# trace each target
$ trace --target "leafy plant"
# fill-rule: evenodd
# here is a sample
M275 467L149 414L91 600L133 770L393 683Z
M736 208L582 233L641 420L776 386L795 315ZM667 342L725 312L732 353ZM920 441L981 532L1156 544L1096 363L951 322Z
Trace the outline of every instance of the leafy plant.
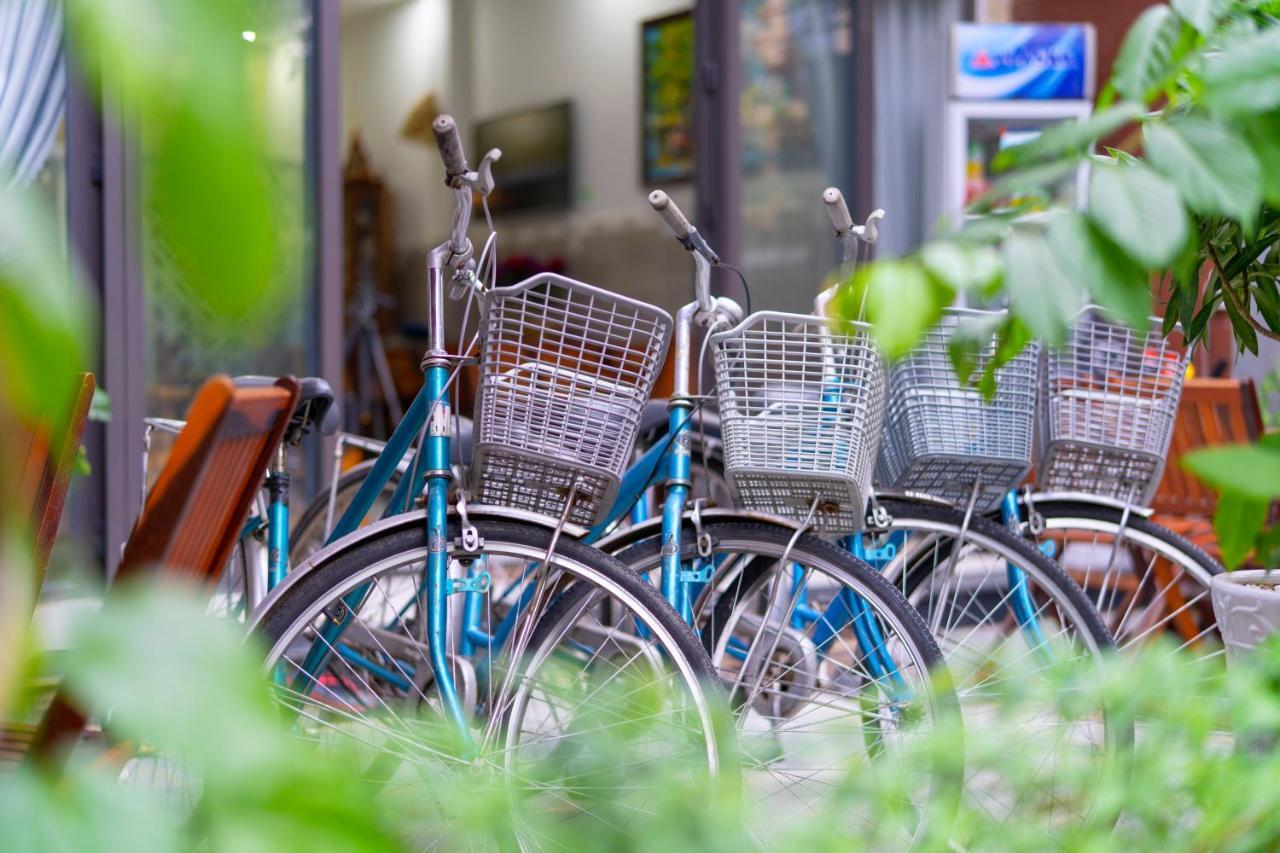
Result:
M1166 848L1180 850L1268 848L1280 833L1280 817L1272 806L1272 781L1280 770L1280 751L1263 747L1280 735L1280 641L1264 645L1252 661L1223 670L1220 659L1157 642L1101 662L1048 665L1037 655L999 663L1004 678L984 689L990 718L1071 719L1103 706L1115 720L1140 724L1137 740L1100 765L1081 744L1050 737L1036 726L954 727L958 721L903 738L885 760L829 771L819 788L833 793L821 810L748 814L740 797L682 771L683 760L651 765L643 779L626 767L633 741L661 737L647 714L649 685L619 684L607 707L629 709L621 724L602 726L589 748L566 754L554 750L505 776L482 757L452 774L433 764L389 793L371 783L365 769L382 753L374 742L337 740L320 747L290 731L285 717L275 713L257 663L262 656L230 626L207 615L197 592L137 587L116 598L79 628L67 677L74 694L92 707L111 708L111 731L146 746L142 762L172 761L199 778L199 798L183 798L183 777L157 787L137 767L120 777L119 753L88 754L58 783L30 771L0 777L0 819L15 850L93 849L103 846L163 851L272 849L401 850L436 845L444 849L511 849L517 830L543 848L662 852L674 849L808 851L892 848L919 816L906 806L916 785L939 765L1006 792L1012 815L994 814L976 798L962 797L955 810L931 811L919 836L921 850ZM589 776L617 794L585 818L546 800L541 785L551 779ZM449 737L428 708L415 724ZM1073 803L1095 803L1093 813L1062 819ZM641 804L628 800L629 788L658 792ZM1054 767L1052 789L1043 784L1043 767Z
M1280 3L1275 0L1177 0L1147 8L1129 29L1092 118L1052 128L1030 142L1000 152L993 165L999 177L970 210L983 216L928 244L910 258L864 266L846 284L837 309L852 319L862 305L889 357L904 355L960 294L971 304L1007 300L1009 315L996 329L1001 352L976 382L988 392L994 389L994 371L1032 335L1050 344L1061 343L1076 313L1087 299L1133 327L1144 328L1152 308L1152 284L1158 284L1164 300L1164 332L1180 327L1188 346L1203 341L1213 312L1225 309L1240 349L1257 354L1259 338L1280 339ZM1250 449L1208 450L1189 459L1190 468L1225 492L1215 524L1228 563L1236 564L1251 551L1270 565L1280 560L1280 531L1261 529L1266 503L1280 495L1280 478L1263 475L1280 467L1280 447L1265 441ZM1090 167L1086 208L1027 217L1026 199L1052 200L1054 183L1084 162ZM1141 155L1112 148L1093 154L1099 142L1119 135L1143 150ZM962 358L956 358L962 376L968 374Z
M261 128L265 107L249 80L250 46L240 33L269 25L278 11L273 4L256 0L67 0L67 29L89 91L109 93L112 113L144 153L141 215L157 226L185 283L181 298L197 301L221 333L240 338L253 334L284 286L279 239L303 213L280 205L271 191L267 140ZM64 424L76 387L76 374L86 367L95 348L96 311L73 258L69 264L59 247L53 215L30 194L0 174L0 425L4 446L18 446L8 431L21 422L42 422L56 432ZM0 589L10 604L30 598L23 511L7 493L0 502L0 534L12 540L0 565ZM9 684L0 665L0 707ZM18 604L12 624L21 624L25 606ZM6 482L18 475L5 470Z

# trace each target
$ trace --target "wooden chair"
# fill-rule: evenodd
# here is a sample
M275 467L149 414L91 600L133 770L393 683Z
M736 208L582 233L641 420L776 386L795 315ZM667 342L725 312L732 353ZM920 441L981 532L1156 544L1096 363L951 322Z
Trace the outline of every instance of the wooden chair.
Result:
M18 460L17 496L20 505L30 506L29 529L33 538L33 563L37 574L33 592L38 594L60 522L95 388L94 374L86 373L81 375L65 429L58 433L47 423L32 424L18 431L17 446L11 449Z
M1250 380L1220 379L1187 379L1182 394L1164 475L1152 502L1155 521L1185 536L1217 559L1221 555L1212 528L1212 517L1217 506L1217 496L1213 489L1180 466L1184 454L1200 448L1256 441L1263 431L1263 422L1255 388Z
M298 397L298 382L286 377L272 386L237 388L227 376L210 378L198 392L187 414L187 425L178 437L129 537L114 583L151 576L174 577L209 585L215 582L234 549L247 513L270 460L286 429ZM35 733L27 757L57 768L69 743L82 732L87 719L59 689Z
M65 427L60 432L48 423L13 424L5 439L5 470L16 472L15 490L11 495L20 517L29 506L24 522L31 537L33 578L25 579L8 576L0 570L0 643L11 649L18 648L21 633L26 631L41 587L63 511L95 388L94 375L81 374ZM8 727L0 720L0 764L16 759L22 746L30 737L30 727ZM13 677L15 673L0 673L3 678Z

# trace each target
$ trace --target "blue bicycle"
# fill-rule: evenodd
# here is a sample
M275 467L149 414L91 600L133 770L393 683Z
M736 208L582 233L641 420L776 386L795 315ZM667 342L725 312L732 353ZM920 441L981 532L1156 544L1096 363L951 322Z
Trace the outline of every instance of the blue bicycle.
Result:
M644 799L644 765L684 763L730 775L727 745L743 741L747 791L773 807L816 809L859 762L890 759L901 745L931 730L956 707L953 696L930 680L942 659L923 622L893 586L864 562L805 531L793 520L690 503L689 437L705 399L690 388L696 327L717 331L743 319L736 303L711 296L708 277L716 256L663 193L650 198L696 259L696 298L671 321L664 313L560 276L541 276L510 288L487 289L481 279L493 256L487 247L473 270L462 257L472 186L485 190L484 166L471 179L459 170L446 127L442 144L451 180L469 184L456 196L454 237L432 254L433 341L443 341L438 307L447 270L456 291L479 294L481 387L474 430L458 433L445 394L460 361L433 343L426 362L427 384L375 461L353 477L329 543L294 567L259 610L253 625L270 647L270 666L298 715L331 732L368 725L377 743L408 737L385 720L407 703L439 707L462 735L465 756L501 754L513 773L521 756L591 752L576 720L625 717L597 686L661 674L673 697L660 718L688 729L664 734L685 747L656 749L615 789L565 790L577 814L615 814L612 799ZM912 787L911 810L892 819L853 807L845 815L861 834L908 843L937 809L949 809L956 792L937 768L924 767ZM668 437L633 459L630 452L666 333L674 335L676 393L667 405ZM611 532L625 521L636 523L653 484L662 482L661 561L637 573L587 543L624 551L628 534ZM738 736L716 740L706 712L724 683L737 714ZM461 433L470 475L463 478L446 442ZM383 520L357 527L373 506L382 506ZM707 651L719 649L730 664L713 669ZM766 838L770 808L753 808ZM725 618L704 618L728 606Z
M1030 465L1037 363L1034 351L1001 372L994 402L957 382L947 350L961 312L953 312L916 353L891 366L880 380L883 397L859 395L875 384L873 360L852 341L842 348L824 324L792 316L763 316L713 335L719 410L689 431L695 456L693 488L703 495L728 495L742 507L785 517L832 538L822 546L868 562L912 603L945 655L964 717L989 730L993 694L1016 682L1031 690L1045 684L1058 665L1095 662L1113 643L1094 605L1060 565L987 511L1017 512L1013 488ZM1085 819L1091 804L1067 797L1055 798L1057 745L1067 741L1098 762L1113 761L1133 730L1091 707L1069 719L1049 709L1026 719L1006 719L1012 760L1033 760L1035 749L1044 749L1030 788L1015 791L983 779L970 779L965 793L991 814L1013 815L1024 805L1049 801L1062 820ZM720 671L737 671L743 643L759 624L760 599L776 600L771 572L748 567L725 593L709 600L697 624ZM824 625L810 620L829 603L807 587L804 561L798 561L784 612L791 615L779 642L793 657L777 671L775 719L785 710L785 698L827 664ZM663 521L654 517L601 544L638 572L654 571L668 550ZM874 238L879 215L855 227L838 190L830 188L823 199L850 264ZM710 534L714 559L734 561L735 533L715 526L721 511L706 511L699 529ZM856 595L837 600L864 644L874 648L873 626L860 620ZM652 429L645 439L660 444L667 433ZM698 560L697 552L685 546L685 562ZM874 465L879 483L887 488L871 489ZM894 671L886 660L882 668L891 683Z

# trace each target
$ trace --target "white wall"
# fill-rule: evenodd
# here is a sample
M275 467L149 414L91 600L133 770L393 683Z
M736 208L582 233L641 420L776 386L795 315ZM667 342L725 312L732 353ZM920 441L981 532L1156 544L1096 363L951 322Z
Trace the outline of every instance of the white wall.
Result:
M435 90L441 107L458 116L465 141L472 139L470 116L481 118L567 99L575 105L576 215L632 209L644 202L640 168L640 22L689 7L688 0L404 0L398 4L354 10L343 19L342 54L342 93L344 146L354 129L360 131L374 169L388 180L395 194L398 246L422 246L439 231L441 205L448 209L432 150L400 138L398 129L414 104L428 91ZM563 221L562 213L547 218ZM522 217L526 224L539 217Z
M402 0L394 5L351 6L343 21L342 70L344 133L359 128L373 167L389 185L395 208L401 308L411 316L421 311L421 293L415 283L420 252L443 236L451 201L443 189L436 152L399 139L399 128L415 101L431 88L437 91L441 108L453 112L468 146L473 139L473 120L568 99L574 103L575 200L571 210L506 214L499 220L502 253L564 258L571 276L656 302L673 311L689 297L691 266L645 203L646 188L641 177L640 109L641 91L640 22L691 7L691 0ZM691 216L694 212L690 184L666 187Z
M473 114L479 118L564 99L574 102L578 211L620 210L642 202L640 146L640 23L645 20L688 8L690 0L475 0Z
M396 244L401 247L424 246L446 226L450 200L444 184L436 150L402 138L399 130L415 104L427 93L434 90L442 109L452 109L450 94L450 36L452 21L450 0L409 0L345 16L342 23L342 96L344 156L353 130L359 130L373 170L387 180L393 191Z

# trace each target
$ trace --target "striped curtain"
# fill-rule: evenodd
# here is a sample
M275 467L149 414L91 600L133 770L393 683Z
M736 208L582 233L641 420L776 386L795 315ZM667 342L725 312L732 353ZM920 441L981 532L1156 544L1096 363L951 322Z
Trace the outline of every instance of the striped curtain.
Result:
M20 184L28 182L41 168L55 139L64 106L66 83L63 38L63 18L60 0L0 0L0 185L8 181Z

